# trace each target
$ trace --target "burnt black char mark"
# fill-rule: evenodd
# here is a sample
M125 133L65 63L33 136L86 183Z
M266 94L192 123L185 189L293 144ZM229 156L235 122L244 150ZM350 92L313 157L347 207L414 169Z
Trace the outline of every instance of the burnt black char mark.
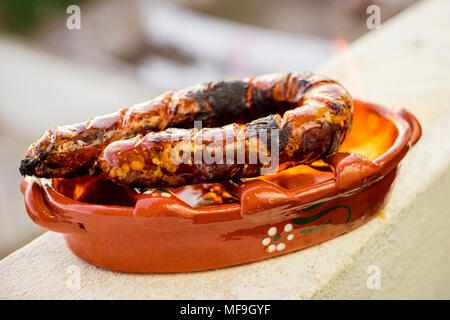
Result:
M19 169L20 173L24 176L26 175L31 176L36 174L36 170L42 162L46 159L48 155L48 151L41 151L38 155L37 157L32 158L28 158L21 160L21 163Z
M279 116L274 114L252 121L245 126L245 130L250 133L254 135L256 134L260 135L262 133L267 135L267 146L270 148L272 145L272 130L278 130L278 141L279 153L283 150L288 142L289 137L291 133L291 129L289 126L285 126L285 128L280 129L278 121Z
M247 106L246 101L246 96L248 88L248 82L246 81L235 79L225 80L213 83L209 89L207 100L213 111L217 116L215 125L221 126L238 121L241 114L242 115Z

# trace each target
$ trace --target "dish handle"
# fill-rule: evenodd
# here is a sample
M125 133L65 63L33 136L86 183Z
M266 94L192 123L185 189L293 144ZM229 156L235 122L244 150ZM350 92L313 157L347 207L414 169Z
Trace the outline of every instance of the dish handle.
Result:
M39 179L34 177L25 177L21 184L21 189L24 195L26 209L29 216L36 224L48 230L60 233L84 233L85 231L84 227L80 224L73 222L56 214L48 205L43 195L42 185Z

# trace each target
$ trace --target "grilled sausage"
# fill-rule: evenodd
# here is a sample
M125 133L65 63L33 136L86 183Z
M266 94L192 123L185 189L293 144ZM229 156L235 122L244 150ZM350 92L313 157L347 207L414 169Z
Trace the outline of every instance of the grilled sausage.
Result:
M350 95L337 81L307 73L296 73L292 74L276 74L244 79L236 79L214 82L200 87L190 88L173 95L167 112L176 116L180 128L170 128L160 132L153 132L130 139L113 142L106 147L100 156L96 165L106 177L117 183L144 187L173 186L223 180L259 176L263 169L269 169L268 173L275 172L294 164L309 163L336 152L350 129L353 109L353 103ZM224 127L197 129L182 129L186 126L192 126L193 120L201 120L209 127L237 121ZM272 163L276 154L276 166ZM270 161L261 161L270 157Z
M183 184L259 175L261 171L267 164L260 161L261 152L271 156L277 151L281 165L278 170L295 163L309 163L336 151L350 129L353 107L352 97L337 81L309 73L294 73L290 74L274 74L250 78L224 80L190 87L175 93L167 92L156 98L111 114L94 118L82 123L57 127L55 131L48 130L28 149L25 159L21 161L20 174L49 178L54 177L72 177L87 174L97 164L93 172L98 173L99 167L108 178L118 183L148 186L175 186ZM193 158L185 163L178 163L168 156L168 150L179 149L182 142L186 148L186 138L202 138L202 144L189 144L194 151L202 150L202 154L214 154L219 147L214 141L229 134L231 128L233 133L232 143L222 143L223 153L244 154L247 163L226 163L196 164ZM268 150L273 130L278 130L278 150ZM231 123L235 123L221 128L192 129L194 121L200 121L204 127L222 126ZM248 163L250 154L256 154L257 163ZM266 136L255 136L255 131L266 131Z

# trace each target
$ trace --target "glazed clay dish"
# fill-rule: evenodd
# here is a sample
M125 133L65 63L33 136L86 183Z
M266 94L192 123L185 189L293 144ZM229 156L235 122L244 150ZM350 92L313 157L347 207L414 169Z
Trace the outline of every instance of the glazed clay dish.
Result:
M62 233L70 250L84 261L103 268L124 272L153 273L198 271L241 264L269 258L299 250L336 237L360 226L379 214L384 205L397 173L399 163L411 147L421 136L420 126L416 118L404 109L393 110L354 99L351 130L337 150L308 163L296 165L272 174L227 180L159 187L137 187L119 183L102 175L83 174L75 177L47 177L25 176L21 186L28 214L35 223L51 231Z

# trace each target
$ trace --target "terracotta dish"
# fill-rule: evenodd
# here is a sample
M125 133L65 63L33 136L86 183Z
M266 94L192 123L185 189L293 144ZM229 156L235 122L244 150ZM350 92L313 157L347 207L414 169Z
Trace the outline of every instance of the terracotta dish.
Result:
M26 176L21 185L28 214L35 223L51 231L63 233L70 250L81 259L99 267L125 272L180 272L204 270L229 266L265 259L295 251L331 239L358 227L375 217L383 207L397 172L397 166L409 149L421 137L421 129L417 119L404 109L394 111L370 103L355 101L353 125L349 136L336 154L310 165L300 165L272 175L243 179L241 183L229 182L186 186L175 188L139 190L117 185L107 180L91 177L43 179Z

